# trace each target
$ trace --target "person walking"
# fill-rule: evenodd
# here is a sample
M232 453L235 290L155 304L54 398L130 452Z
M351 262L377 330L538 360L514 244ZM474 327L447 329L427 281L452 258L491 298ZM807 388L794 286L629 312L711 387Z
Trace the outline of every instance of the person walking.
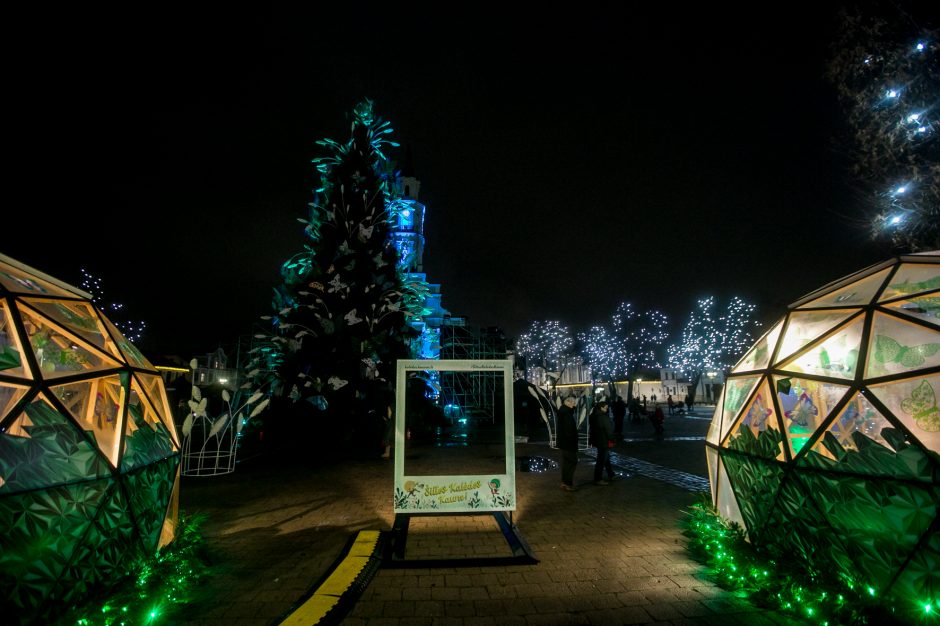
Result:
M608 414L608 403L606 399L602 398L596 402L589 419L590 441L597 451L594 472L594 483L598 485L609 485L608 480L603 480L603 475L606 470L609 480L613 480L614 474L609 455L609 446L613 439L613 433L611 421Z
M556 415L556 445L562 454L561 465L562 478L561 489L567 491L576 491L573 480L578 460L578 424L575 409L577 405L577 398L569 394L564 400Z
M669 415L671 416L675 414L675 403L670 393L667 397L667 402Z

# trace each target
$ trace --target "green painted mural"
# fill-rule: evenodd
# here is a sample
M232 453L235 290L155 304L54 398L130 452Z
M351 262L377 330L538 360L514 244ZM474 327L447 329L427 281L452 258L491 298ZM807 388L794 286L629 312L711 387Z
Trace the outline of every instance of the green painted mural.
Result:
M133 559L173 541L178 516L179 444L160 373L115 329L85 293L0 254L0 604L0 614L13 623L47 623L63 611L122 576Z
M940 595L940 419L936 398L940 392L940 311L930 304L940 296L940 251L894 258L825 286L790 306L788 312L732 370L706 439L713 505L725 519L742 525L750 539L775 555L797 555L813 569L834 569L847 580L868 586L873 593L934 607Z

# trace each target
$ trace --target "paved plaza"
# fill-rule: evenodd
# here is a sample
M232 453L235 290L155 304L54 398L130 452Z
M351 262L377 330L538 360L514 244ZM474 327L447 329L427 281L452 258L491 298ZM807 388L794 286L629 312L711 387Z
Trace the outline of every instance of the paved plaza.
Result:
M711 411L702 407L691 417L667 417L665 437L657 439L649 422L627 422L624 441L616 448L614 462L620 476L609 486L592 485L593 459L583 453L575 478L579 490L570 493L560 490L560 470L516 471L518 506L512 518L537 560L538 564L473 567L381 567L342 621L348 625L485 624L789 624L795 621L775 612L759 609L708 581L700 564L690 558L680 524L686 508L702 499L707 488L704 438ZM188 623L212 625L268 625L278 623L323 579L359 530L390 531L394 518L392 507L393 462L381 458L317 468L304 459L255 458L241 463L233 475L211 478L183 478L180 507L186 512L207 514L203 530L214 556L214 571L187 612ZM492 515L413 518L408 535L406 559L506 556L510 551ZM530 442L516 444L516 458L556 460L560 456L535 434Z

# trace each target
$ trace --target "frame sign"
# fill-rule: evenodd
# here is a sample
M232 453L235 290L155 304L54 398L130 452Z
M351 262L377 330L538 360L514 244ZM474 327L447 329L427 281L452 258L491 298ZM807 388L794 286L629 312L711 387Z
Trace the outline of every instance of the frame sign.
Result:
M396 395L394 513L484 513L494 511L514 511L516 507L515 478L515 448L512 385L512 360L401 360L397 361ZM457 372L502 374L503 381L505 466L502 473L479 474L461 473L459 466L455 475L405 475L406 418L406 388L408 372Z

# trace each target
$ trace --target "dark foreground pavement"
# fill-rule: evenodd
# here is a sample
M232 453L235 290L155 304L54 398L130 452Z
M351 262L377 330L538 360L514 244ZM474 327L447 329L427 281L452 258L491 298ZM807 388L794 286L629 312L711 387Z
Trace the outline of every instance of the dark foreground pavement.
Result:
M704 568L688 556L680 524L685 508L702 499L706 473L704 438L711 412L699 408L699 417L667 418L665 438L658 440L647 422L628 423L624 441L616 450L622 475L608 487L592 485L593 459L583 454L576 474L577 492L560 491L560 471L516 472L518 505L512 519L540 563L530 565L430 568L381 568L342 623L378 625L469 624L788 624L795 621L775 612L758 609L713 584L704 576ZM217 558L217 568L188 612L187 623L214 625L266 625L279 622L329 570L355 532L366 529L388 531L393 524L392 499L393 468L391 460L356 461L314 470L301 459L256 459L239 465L234 475L212 478L183 478L180 508L189 513L207 513L204 533ZM410 559L509 555L509 549L492 516L414 517L410 526L406 557ZM557 459L558 454L542 442L516 444L516 455Z

